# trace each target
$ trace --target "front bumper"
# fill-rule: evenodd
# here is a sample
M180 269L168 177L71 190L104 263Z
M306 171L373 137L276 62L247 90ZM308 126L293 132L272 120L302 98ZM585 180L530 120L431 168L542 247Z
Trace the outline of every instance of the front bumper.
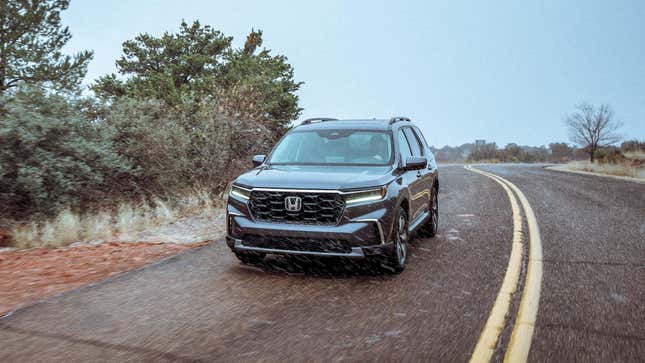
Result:
M258 252L274 254L284 254L362 258L371 255L387 253L391 252L391 243L387 242L386 229L381 219L387 210L379 210L352 219L348 219L337 225L317 225L282 223L256 221L249 215L229 204L227 210L227 244L233 251L246 252Z
M392 245L389 241L393 219L389 201L385 200L378 202L364 203L345 208L337 224L329 225L278 222L256 220L251 213L246 200L230 196L227 205L227 244L235 252L257 252L275 254L291 254L296 255L362 258L372 255L379 255L393 251Z

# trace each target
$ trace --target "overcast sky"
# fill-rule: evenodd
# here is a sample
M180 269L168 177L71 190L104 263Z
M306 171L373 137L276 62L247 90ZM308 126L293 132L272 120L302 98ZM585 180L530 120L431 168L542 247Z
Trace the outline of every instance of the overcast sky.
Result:
M618 119L624 122L623 134L633 138L645 139L645 1L444 1L243 1L171 0L105 1L72 0L70 7L62 16L73 35L67 50L93 49L95 53L85 82L116 71L115 61L121 54L121 43L143 32L159 36L165 31L177 32L181 20L198 20L234 37L236 46L240 46L251 28L264 30L265 47L287 56L294 67L297 80L305 82L299 92L302 118L325 116L344 118L381 118L397 115L408 115L421 126L430 143L438 146L460 144L482 138L503 145L510 142L535 145L568 140L562 119L580 102L611 103Z

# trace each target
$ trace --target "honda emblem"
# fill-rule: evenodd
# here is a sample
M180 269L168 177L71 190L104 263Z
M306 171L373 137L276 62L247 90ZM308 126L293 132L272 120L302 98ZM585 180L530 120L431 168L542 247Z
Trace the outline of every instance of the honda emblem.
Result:
M287 211L292 212L297 212L301 210L302 206L302 201L300 197L296 196L287 196L285 199L285 207Z

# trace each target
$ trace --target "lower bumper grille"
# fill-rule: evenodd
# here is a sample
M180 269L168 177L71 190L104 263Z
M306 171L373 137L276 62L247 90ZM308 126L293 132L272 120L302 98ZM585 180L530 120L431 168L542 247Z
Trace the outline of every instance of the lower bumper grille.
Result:
M325 239L307 238L285 237L269 237L258 235L249 234L244 237L243 244L250 247L277 249L299 251L344 253L348 253L352 252L351 245L346 241L339 239Z

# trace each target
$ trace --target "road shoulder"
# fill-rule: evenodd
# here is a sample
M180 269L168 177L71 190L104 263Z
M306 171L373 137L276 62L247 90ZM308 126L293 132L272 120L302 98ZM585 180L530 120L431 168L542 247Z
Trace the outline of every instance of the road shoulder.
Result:
M550 170L569 173L587 175L608 178L625 181L638 183L645 184L645 180L637 178L630 177L624 176L619 176L592 172L576 170L571 170L567 168L567 165L556 165L552 166L545 167L545 169Z
M8 316L17 310L31 305L48 298L88 285L95 284L115 276L136 270L156 262L162 261L186 250L205 245L208 241L189 244L151 243L138 242L134 243L113 242L96 245L84 245L52 249L40 248L4 252L0 253L0 316Z

